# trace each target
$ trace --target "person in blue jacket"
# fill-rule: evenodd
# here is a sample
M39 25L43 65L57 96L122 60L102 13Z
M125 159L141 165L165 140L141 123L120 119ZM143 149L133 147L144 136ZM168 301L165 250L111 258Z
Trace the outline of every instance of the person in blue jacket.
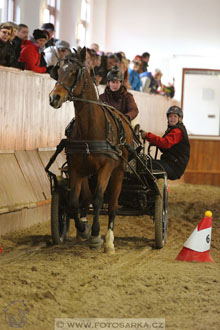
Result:
M129 72L129 81L132 90L140 91L142 86L140 77L138 72L140 68L140 63L137 61L132 61L130 66L128 70Z

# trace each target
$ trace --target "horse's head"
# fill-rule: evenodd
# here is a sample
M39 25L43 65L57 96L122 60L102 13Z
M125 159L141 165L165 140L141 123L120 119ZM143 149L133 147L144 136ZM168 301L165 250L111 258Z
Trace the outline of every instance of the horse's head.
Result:
M85 47L78 51L65 57L63 65L58 69L58 79L56 84L49 96L50 101L50 105L56 108L61 108L62 104L73 96L78 96L81 94L84 84L85 70L86 48Z

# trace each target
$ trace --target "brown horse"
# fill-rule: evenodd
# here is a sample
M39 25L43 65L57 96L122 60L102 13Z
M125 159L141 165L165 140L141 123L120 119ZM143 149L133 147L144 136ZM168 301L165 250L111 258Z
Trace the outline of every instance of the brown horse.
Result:
M75 125L71 132L66 150L70 183L70 213L74 218L78 236L86 239L90 232L88 229L88 223L84 222L78 215L80 207L80 198L82 195L87 204L89 203L89 194L88 177L95 174L97 178L97 182L92 201L94 214L89 245L91 247L100 248L103 242L99 234L100 230L99 219L100 210L103 204L104 194L108 185L108 218L108 228L104 243L105 252L114 253L114 237L113 232L114 222L118 205L118 199L121 189L129 147L132 143L132 133L129 122L125 116L117 110L98 101L96 91L89 73L85 67L86 47L65 58L64 64L58 71L58 80L54 88L50 94L50 105L56 108L60 108L65 101L70 100L74 102L75 114Z

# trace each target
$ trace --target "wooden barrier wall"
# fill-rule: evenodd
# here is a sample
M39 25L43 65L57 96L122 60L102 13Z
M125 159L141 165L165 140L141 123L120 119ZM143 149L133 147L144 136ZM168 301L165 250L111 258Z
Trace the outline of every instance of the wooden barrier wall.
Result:
M28 71L21 71L17 69L2 67L0 65L0 235L16 229L32 225L37 222L48 220L50 211L50 198L49 181L45 172L44 167L52 154L54 148L64 136L64 131L66 126L74 115L74 110L73 103L66 102L61 109L55 109L49 106L49 94L55 83L47 74L39 74ZM166 128L166 111L169 106L178 103L165 97L154 95L150 95L138 92L133 92L136 101L140 112L134 123L140 123L142 128L148 131L152 131L158 134L162 134ZM52 169L57 173L59 173L58 169L65 160L65 155L60 155ZM99 86L100 94L103 90L105 86Z
M195 184L199 184L220 185L220 137L196 137L190 136L190 140L191 152L190 159L186 171L184 175L184 182L189 183Z

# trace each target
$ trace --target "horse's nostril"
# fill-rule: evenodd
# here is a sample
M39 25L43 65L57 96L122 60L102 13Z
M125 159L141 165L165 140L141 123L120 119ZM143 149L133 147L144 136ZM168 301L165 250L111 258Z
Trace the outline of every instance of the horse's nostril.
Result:
M60 99L60 95L56 94L57 95L50 96L49 99L51 105L53 105L53 104L58 102Z
M56 94L54 98L55 101L59 101L60 99L60 95Z

